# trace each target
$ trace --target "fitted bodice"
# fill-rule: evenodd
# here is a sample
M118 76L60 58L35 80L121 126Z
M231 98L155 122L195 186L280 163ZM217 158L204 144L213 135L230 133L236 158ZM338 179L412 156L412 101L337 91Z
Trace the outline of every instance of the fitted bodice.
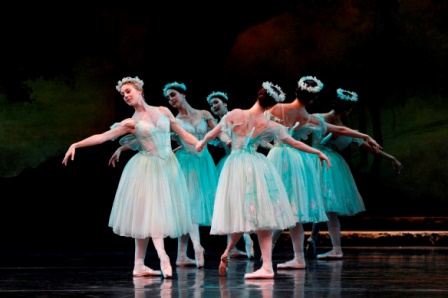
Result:
M288 136L287 130L283 125L270 121L267 127L260 132L257 136L253 136L253 132L255 131L255 127L252 128L249 134L245 136L235 133L233 129L235 126L242 125L242 123L238 124L233 124L227 121L227 115L222 118L220 123L222 126L222 131L231 137L231 149L232 153L235 152L246 151L252 153L256 152L259 146L268 147L267 143L273 141L280 141Z
M188 132L194 136L199 140L203 139L205 135L209 130L207 122L208 119L214 119L205 117L203 118L195 125L187 121L180 119L175 120ZM203 151L199 152L195 149L195 146L187 143L176 134L172 133L172 139L182 146L180 150L184 153L193 154L197 156L201 156L204 151L208 151L206 146Z
M145 154L149 154L164 159L172 152L170 134L170 120L164 115L160 115L155 124L148 119L144 120L136 120L134 135L127 135L120 139L120 145L125 146L133 150L137 150ZM111 127L115 127L117 125L125 125L120 123Z

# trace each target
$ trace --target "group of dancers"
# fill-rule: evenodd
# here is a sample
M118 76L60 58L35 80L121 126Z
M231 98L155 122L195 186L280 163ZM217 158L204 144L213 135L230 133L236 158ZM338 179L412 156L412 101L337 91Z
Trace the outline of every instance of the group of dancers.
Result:
M163 275L164 279L172 277L171 261L164 248L164 237L178 238L177 266L191 266L204 267L204 250L200 241L199 226L210 226L210 235L227 235L227 246L220 258L219 275L226 276L229 258L243 254L250 258L254 255L252 232L257 235L262 261L262 267L254 272L244 274L245 278L273 278L272 250L278 238L284 230L289 230L294 251L294 259L277 265L278 269L301 269L306 267L304 252L304 223L313 223L313 233L307 241L309 250L315 254L315 242L321 223L327 223L333 247L329 252L315 256L319 258L343 258L338 216L353 215L363 211L365 207L347 163L338 151L355 142L367 150L392 161L394 169L399 172L402 166L396 158L382 151L382 147L368 135L344 126L340 119L349 112L357 101L357 93L341 89L337 90L332 111L324 114L309 114L306 109L318 96L324 84L314 76L304 76L298 81L294 102L284 103L286 97L281 87L270 82L263 82L258 92L252 108L227 110L228 95L220 91L211 92L206 100L217 119L208 111L193 108L187 101L187 88L184 83L173 82L165 85L163 95L178 112L176 116L166 106L152 106L145 100L142 80L137 77L124 77L116 87L126 103L134 108L134 115L114 125L108 131L93 135L71 145L62 161L64 165L74 158L77 148L97 145L120 137L120 147L114 152L109 162L113 167L118 162L121 152L128 149L138 151L125 165L119 182L109 220L109 225L117 235L135 238L134 276ZM146 249L151 238L160 261L160 271L145 266ZM226 153L216 166L206 144L221 146ZM187 256L188 244L191 239L195 255L193 260ZM243 236L246 252L236 250L236 245ZM259 146L267 148L269 153L264 154L257 151ZM175 141L180 145L173 150L171 141Z

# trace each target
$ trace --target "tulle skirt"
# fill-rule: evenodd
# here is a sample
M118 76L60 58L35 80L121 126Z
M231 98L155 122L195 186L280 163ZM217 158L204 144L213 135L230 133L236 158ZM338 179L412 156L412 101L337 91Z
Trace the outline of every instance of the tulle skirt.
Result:
M213 217L210 234L216 234L220 235L238 232L254 232L258 230L270 229L271 230L286 229L295 225L297 219L293 214L282 180L273 165L265 155L257 152L251 153L245 150L241 150L236 152L232 152L225 162L220 175L216 193Z
M192 215L192 222L201 226L210 226L213 214L213 210L215 198L216 189L218 181L218 175L215 163L211 155L207 149L206 149L199 155L191 154L183 150L176 151L176 155L180 165L185 175L188 189L190 196L189 202Z
M322 190L325 207L326 212L334 212L341 216L351 216L366 210L363 199L358 190L356 183L349 167L343 156L339 153L326 147L319 147L320 150L327 155L332 165L330 169L321 166L319 161L316 162L317 168L320 173L322 184Z
M267 158L274 164L280 175L285 186L292 209L293 213L297 216L300 223L320 222L324 222L328 221L325 210L325 206L323 201L321 189L321 183L319 173L315 167L316 160L319 161L317 155L304 152L291 147L285 144L275 145L268 153Z
M186 181L177 159L173 153L163 160L147 153L139 152L130 159L124 168L120 179L109 220L109 225L117 235L138 238L152 237L157 238L163 238L167 237L176 238L190 231L192 223L190 205Z

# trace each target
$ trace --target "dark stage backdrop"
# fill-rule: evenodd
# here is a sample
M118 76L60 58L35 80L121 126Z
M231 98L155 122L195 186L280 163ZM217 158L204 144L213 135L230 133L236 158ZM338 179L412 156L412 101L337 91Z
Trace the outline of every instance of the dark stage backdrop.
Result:
M305 75L315 76L324 82L322 94L311 108L310 112L327 112L338 88L357 91L360 103L345 121L349 126L371 135L405 166L400 176L394 173L390 163L353 147L345 153L368 210L359 216L445 216L448 209L447 189L447 158L448 116L447 91L448 2L432 0L410 1L386 0L299 0L293 1L215 1L205 4L170 1L153 4L100 4L61 3L57 6L38 3L10 10L0 20L3 44L1 49L3 60L0 69L0 185L2 201L1 222L6 229L2 249L75 247L105 246L112 240L133 247L133 241L115 236L107 226L109 214L122 169L131 152L124 152L118 168L107 167L108 160L119 144L116 140L91 148L77 150L75 161L64 167L61 161L70 144L92 134L102 132L132 113L115 89L118 80L126 76L138 76L145 81L145 99L152 105L168 105L162 94L163 85L171 81L185 82L188 90L187 99L194 108L209 109L205 98L210 92L219 90L229 94L229 108L249 108L252 104L263 81L271 81L281 86L287 95L287 102L292 101L298 79ZM216 148L209 148L217 160L223 154Z

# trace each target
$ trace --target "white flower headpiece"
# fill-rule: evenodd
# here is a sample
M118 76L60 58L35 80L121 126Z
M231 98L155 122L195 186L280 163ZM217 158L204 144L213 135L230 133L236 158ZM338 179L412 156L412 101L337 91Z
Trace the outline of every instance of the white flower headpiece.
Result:
M337 95L340 99L345 100L356 102L357 102L358 98L358 96L356 92L348 91L340 88L338 89L337 90Z
M267 92L270 96L274 98L277 102L283 102L285 99L285 94L280 87L281 86L275 85L272 83L267 81L263 83L262 86ZM278 93L271 87L275 87L277 88L279 93Z
M166 98L167 94L168 93L166 93L168 89L172 89L173 87L175 88L179 88L185 91L187 90L186 85L183 83L173 82L165 85L163 90L163 94Z
M228 101L228 97L226 93L218 91L215 91L213 92L207 96L207 102L210 104L211 99L217 96L221 96L222 97L227 101Z
M117 84L116 89L119 93L120 91L122 86L126 83L134 83L138 84L140 88L143 88L144 82L136 76L135 78L130 77L126 77L119 81L118 82L118 86Z
M316 93L321 91L323 87L323 83L315 77L309 76L304 76L299 80L298 85L301 88L299 89L305 90L312 93ZM312 87L305 83L306 80L310 80L314 81L317 85L317 86Z

